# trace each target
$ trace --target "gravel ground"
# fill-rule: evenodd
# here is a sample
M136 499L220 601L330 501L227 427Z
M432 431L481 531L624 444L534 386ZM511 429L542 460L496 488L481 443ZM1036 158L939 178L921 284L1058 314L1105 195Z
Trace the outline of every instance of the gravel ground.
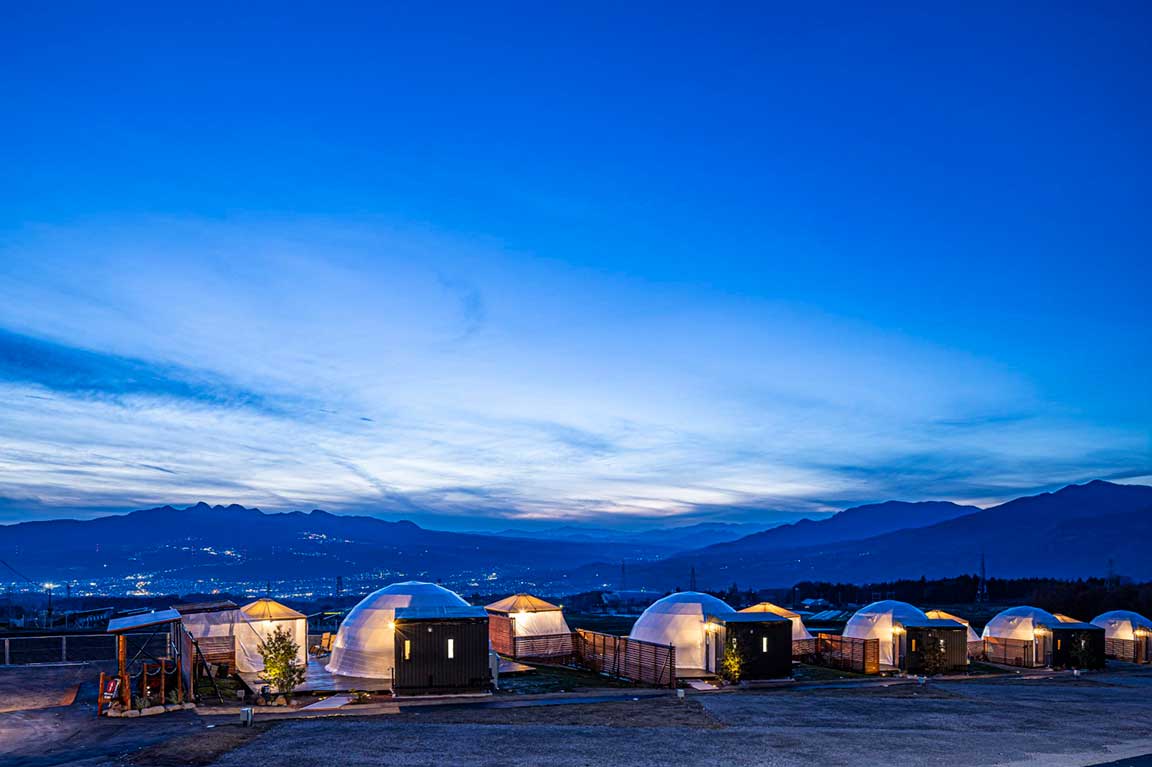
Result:
M854 690L838 689L699 695L685 703L664 699L574 707L485 712L481 723L476 713L443 712L432 718L327 719L284 722L217 761L218 767L238 767L290 757L293 767L390 764L410 767L452 765L504 767L511 762L567 767L608 764L710 766L848 764L873 765L1044 765L1062 767L1096 764L1152 752L1152 671L1098 676L1086 681L1011 678Z

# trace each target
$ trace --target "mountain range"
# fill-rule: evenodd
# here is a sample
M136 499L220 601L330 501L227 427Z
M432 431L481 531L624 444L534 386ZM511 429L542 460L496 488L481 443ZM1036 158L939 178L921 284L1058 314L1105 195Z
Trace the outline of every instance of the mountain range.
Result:
M806 580L865 582L900 578L943 577L976 571L983 554L991 575L1001 577L1102 575L1112 563L1118 573L1152 580L1152 487L1095 481L986 508L934 501L912 503L893 501L850 508L823 519L803 520L766 529L717 522L636 534L574 527L531 533L476 534L429 530L409 522L323 512L267 513L237 505L215 507L202 503L183 509L167 506L86 520L53 520L0 525L0 561L31 580L73 580L160 574L171 578L235 580L275 579L374 573L381 578L417 577L458 582L495 572L500 577L560 584L575 591L617 584L625 560L629 586L662 590L686 586L694 569L699 587L780 587Z

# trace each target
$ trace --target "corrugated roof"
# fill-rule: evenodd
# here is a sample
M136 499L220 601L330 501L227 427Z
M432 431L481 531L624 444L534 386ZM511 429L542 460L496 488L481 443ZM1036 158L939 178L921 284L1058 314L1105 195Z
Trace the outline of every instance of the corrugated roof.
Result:
M519 593L487 605L485 609L495 612L509 613L524 612L540 612L561 610L561 607L526 593Z
M731 623L765 623L786 622L791 623L791 619L769 612L746 612L743 611L732 614L727 614L720 616L708 616L710 620L720 623L728 624Z
M114 619L109 622L107 629L108 633L121 633L127 631L181 621L180 613L173 609L143 613Z
M916 619L900 622L906 628L942 628L963 629L967 632L967 627L962 623L955 620L939 618L935 619L930 618L928 619Z
M1104 631L1104 629L1091 623L1076 621L1063 621L1055 626L1048 627L1052 630L1095 630Z
M242 607L241 611L247 619L271 621L305 618L306 616L270 598L261 598Z
M176 610L182 615L197 614L202 613L224 611L237 609L238 605L230 600L224 600L220 601L193 603L174 605L171 608Z

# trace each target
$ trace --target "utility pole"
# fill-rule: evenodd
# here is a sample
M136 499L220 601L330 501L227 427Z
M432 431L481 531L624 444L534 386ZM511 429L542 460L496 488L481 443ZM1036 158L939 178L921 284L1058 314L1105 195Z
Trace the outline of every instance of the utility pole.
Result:
M982 550L980 561L980 573L976 597L976 602L982 604L988 602L988 598L986 574L986 564L984 552Z
M689 591L697 591L697 585L696 570L693 564L690 571L690 584Z
M623 559L621 562L620 579L620 584L619 588L621 592L625 591L627 587L626 572L626 563Z

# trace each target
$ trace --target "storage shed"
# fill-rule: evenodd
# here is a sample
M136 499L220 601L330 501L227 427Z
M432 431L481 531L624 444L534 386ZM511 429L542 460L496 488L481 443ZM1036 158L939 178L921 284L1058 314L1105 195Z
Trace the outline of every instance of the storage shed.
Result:
M967 652L970 658L975 658L983 655L983 641L980 635L972 627L968 620L950 613L937 609L926 611L926 615L929 619L938 620L951 620L961 624L966 627L967 646Z
M412 607L396 609L394 620L395 627L393 692L398 695L462 693L486 691L491 688L491 673L489 663L488 614L484 608L467 606Z
M389 585L368 595L350 611L341 625L332 646L332 654L326 669L330 673L353 677L384 679L392 678L395 665L396 610L404 608L429 608L470 607L467 603L455 593L436 584L414 581L407 581Z
M297 661L300 667L306 668L308 643L307 620L306 616L270 598L261 598L240 608L235 628L235 658L237 671L243 673L258 673L265 669L260 651L267 639L280 629L287 631L292 637L298 648Z
M1134 663L1146 663L1152 661L1152 620L1136 612L1119 610L1102 613L1091 622L1105 631L1106 656Z
M637 620L630 635L633 639L675 647L676 669L681 675L695 671L714 674L718 668L718 648L714 630L708 630L709 617L723 619L738 613L722 600L707 594L690 591L675 593L658 600L648 607Z
M722 667L724 658L730 653L734 653L740 658L740 680L759 680L788 677L792 672L792 647L793 625L790 619L768 612L739 612L711 618L711 623L717 626L716 632L721 652L720 662Z
M929 618L923 621L911 620L902 623L903 634L900 638L900 651L897 664L905 673L916 674L946 673L966 670L968 662L968 628L963 624L951 619Z

